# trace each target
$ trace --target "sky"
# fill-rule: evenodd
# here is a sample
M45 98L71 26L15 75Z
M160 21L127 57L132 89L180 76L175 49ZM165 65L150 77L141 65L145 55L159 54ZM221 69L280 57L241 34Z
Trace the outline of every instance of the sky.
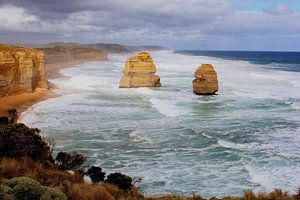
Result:
M0 43L24 43L31 44L63 41L64 42L95 43L115 43L131 45L158 45L174 49L225 50L257 50L280 51L300 51L300 0L169 0L0 0Z

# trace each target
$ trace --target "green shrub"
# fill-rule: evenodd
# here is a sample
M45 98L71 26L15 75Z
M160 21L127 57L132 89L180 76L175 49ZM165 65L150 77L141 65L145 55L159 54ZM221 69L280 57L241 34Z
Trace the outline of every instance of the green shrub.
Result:
M13 190L9 187L5 185L0 185L0 200L15 200L15 198L13 194Z
M120 173L113 173L109 175L108 174L106 181L106 182L117 186L119 189L128 190L133 186L132 183L132 178L126 175L124 175Z
M18 177L9 180L5 180L3 185L0 185L0 200L16 200L14 199L21 200L67 200L66 196L60 189L56 188L46 187L42 186L39 182L33 179L26 177Z
M39 133L41 133L39 129L30 128L23 124L19 123L7 124L9 125L0 126L0 157L7 157L16 159L27 156L28 157L35 161L41 161L43 162L47 160L51 160L51 155L50 148L46 142L42 138Z
M9 194L0 192L0 200L16 200L16 197L15 199L14 195Z
M62 191L57 188L46 187L42 187L42 192L43 190L41 197L40 195L40 200L67 200L67 197L66 196Z
M39 198L41 194L41 184L37 181L33 179L25 177L16 177L18 178L13 178L9 180L4 181L4 185L11 188L14 195L17 199L18 200L39 200Z
M4 185L0 185L0 192L8 194L13 194L13 190L8 186Z

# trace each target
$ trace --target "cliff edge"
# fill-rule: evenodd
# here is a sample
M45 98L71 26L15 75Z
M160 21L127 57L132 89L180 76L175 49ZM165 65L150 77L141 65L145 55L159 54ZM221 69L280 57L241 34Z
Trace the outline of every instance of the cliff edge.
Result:
M49 47L39 48L39 50L43 51L45 55L45 63L48 64L57 64L69 62L80 61L88 61L97 60L101 61L109 59L108 58L107 53L104 51L96 49L86 47L82 47L78 45L76 46L70 46L64 45L66 46L59 46Z
M47 89L48 87L47 82L45 76L45 72L44 53L40 51L28 48L0 44L0 97L14 95L18 94L35 92L38 89Z

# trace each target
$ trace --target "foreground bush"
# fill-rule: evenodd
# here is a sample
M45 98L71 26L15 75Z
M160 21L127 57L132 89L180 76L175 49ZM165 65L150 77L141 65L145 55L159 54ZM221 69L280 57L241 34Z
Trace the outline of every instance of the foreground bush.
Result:
M40 197L40 200L67 200L66 194L62 193L62 191L57 188L46 187L42 187L42 191L43 191Z
M67 191L69 187L72 183L83 183L83 177L77 173L72 174L54 168L48 169L44 167L41 163L34 162L34 161L28 158L22 158L18 160L13 159L9 158L2 158L0 161L0 177L3 179L11 179L9 178L24 176L32 178L36 180L45 186L53 187L57 187L64 191ZM0 181L1 183L1 178Z
M102 168L94 166L91 167L91 169L90 167L86 173L91 179L93 183L96 183L103 182L105 178L105 172L102 172Z
M130 190L133 185L132 184L132 178L126 175L124 175L120 173L113 173L109 175L108 176L106 180L106 182L117 186L119 188L125 190Z
M19 177L8 180L5 180L1 187L0 195L5 197L6 199L27 200L57 200L55 199L63 200L67 200L67 199L66 195L56 188L44 187L37 181L33 179L26 177Z
M9 118L5 116L1 116L0 119L0 126L3 125L8 125L9 123Z
M101 185L95 184L74 184L70 189L68 193L69 198L73 200L113 200L117 193L117 189L112 187L109 191L107 188L108 186Z
M51 152L50 148L46 142L42 138L39 133L41 133L39 129L30 128L23 124L18 123L11 124L0 126L0 157L8 157L17 159L25 156L30 158L35 161L40 161L44 162L45 161L52 160Z
M49 169L40 163L38 163L28 158L22 158L18 160L13 159L9 158L2 158L0 161L0 183L5 181L5 179L10 179L13 177L19 177L24 176L29 177L38 181L42 185L47 187L56 188L60 189L63 193L67 195L68 199L73 200L80 200L99 199L104 200L121 199L125 196L126 198L133 199L141 199L134 197L140 195L132 186L132 192L128 193L129 192L124 193L115 185L110 184L106 183L98 184L89 184L85 183L82 176L76 172L72 174L58 169L53 168ZM53 189L46 194L53 193ZM8 195L10 193L5 193Z
M69 153L65 152L61 151L62 152L59 152L55 160L56 160L60 168L60 169L65 170L79 170L84 162L86 158L81 154L75 153L77 152Z

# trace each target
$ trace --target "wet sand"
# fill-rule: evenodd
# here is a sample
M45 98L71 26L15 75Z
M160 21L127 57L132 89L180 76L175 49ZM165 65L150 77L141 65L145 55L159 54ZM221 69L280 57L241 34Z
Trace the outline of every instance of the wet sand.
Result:
M57 95L53 93L53 88L55 88L55 86L50 83L48 83L49 85L49 89L39 89L35 92L31 93L25 93L16 95L1 97L0 100L0 116L7 116L7 110L12 109L17 109L18 113L19 114L23 112L31 106L36 103L50 98L56 97ZM55 64L47 64L45 67L47 80L55 79L56 78L63 77L63 74L62 74L58 71L64 68L71 67L75 65L83 63L89 61L79 61L77 62L71 62Z

